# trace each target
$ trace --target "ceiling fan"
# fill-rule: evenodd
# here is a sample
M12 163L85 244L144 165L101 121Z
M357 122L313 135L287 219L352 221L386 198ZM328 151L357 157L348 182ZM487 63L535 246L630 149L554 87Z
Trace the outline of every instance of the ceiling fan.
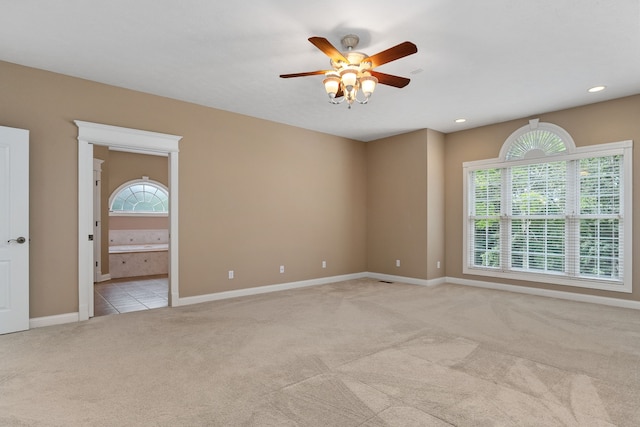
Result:
M362 104L366 104L378 83L400 88L406 87L411 79L379 72L372 69L390 62L408 56L417 52L416 44L406 41L369 57L363 53L354 51L359 41L359 36L351 34L343 37L341 43L345 51L341 52L332 45L326 38L314 36L308 39L311 43L327 55L330 59L330 64L332 69L280 75L281 78L302 77L316 75L325 75L323 82L326 91L332 104L339 104L346 100L350 108L354 101ZM361 100L357 98L358 90L361 90L365 98Z

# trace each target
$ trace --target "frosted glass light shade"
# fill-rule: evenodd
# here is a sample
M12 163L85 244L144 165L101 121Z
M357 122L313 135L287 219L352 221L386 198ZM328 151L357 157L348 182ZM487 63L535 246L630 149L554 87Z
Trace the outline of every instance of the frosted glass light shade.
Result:
M324 86L327 93L331 98L335 97L339 89L340 84L340 80L341 79L336 76L327 76L323 81Z
M341 70L340 74L342 81L343 84L349 91L351 87L355 87L357 82L357 71L352 69L346 69L342 71Z
M373 93L378 82L378 78L371 76L363 76L360 80L361 89L364 94L367 98L371 96L372 92Z

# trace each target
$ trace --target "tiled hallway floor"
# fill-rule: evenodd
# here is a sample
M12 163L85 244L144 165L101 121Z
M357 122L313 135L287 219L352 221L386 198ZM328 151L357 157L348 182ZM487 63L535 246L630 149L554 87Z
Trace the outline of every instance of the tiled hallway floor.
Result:
M166 275L154 276L116 279L100 283L94 284L94 316L99 316L144 310L163 307L167 307L168 303L168 279Z

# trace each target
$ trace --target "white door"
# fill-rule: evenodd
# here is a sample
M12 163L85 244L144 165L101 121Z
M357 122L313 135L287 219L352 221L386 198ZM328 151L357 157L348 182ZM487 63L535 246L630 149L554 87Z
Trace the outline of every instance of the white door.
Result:
M0 334L29 329L29 164L29 131L0 126Z

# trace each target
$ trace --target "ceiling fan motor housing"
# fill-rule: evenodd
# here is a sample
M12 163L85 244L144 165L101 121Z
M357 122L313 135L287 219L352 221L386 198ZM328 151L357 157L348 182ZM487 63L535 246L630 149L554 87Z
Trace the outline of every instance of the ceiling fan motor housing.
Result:
M351 34L347 34L349 35L345 35L341 40L341 43L344 49L348 51L355 49L359 42L359 38L357 35Z

